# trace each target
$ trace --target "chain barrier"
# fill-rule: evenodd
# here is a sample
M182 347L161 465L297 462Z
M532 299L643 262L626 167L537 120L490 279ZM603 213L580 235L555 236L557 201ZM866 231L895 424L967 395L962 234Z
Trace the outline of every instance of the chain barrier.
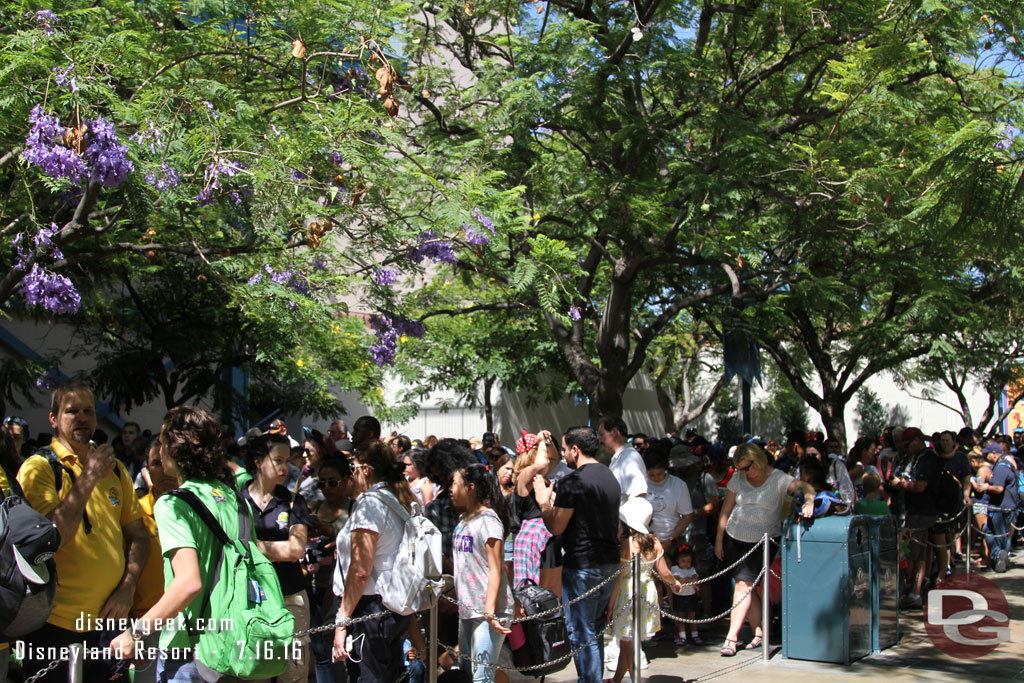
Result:
M527 667L499 667L497 664L477 659L465 654L458 653L455 647L438 642L439 647L443 648L450 654L468 662L484 666L490 669L500 670L506 672L515 672L526 673L570 660L580 653L588 648L600 638L604 636L615 624L615 619L628 609L632 608L632 602L626 602L613 615L604 628L585 643L562 657Z
M730 614L742 604L758 586L762 581L765 575L766 568L762 568L758 576L740 599L724 612L715 616L702 619L688 619L680 617L666 611L658 604L657 610L665 617L677 622L700 625L714 622L719 620Z
M58 658L53 661L46 667L23 681L23 683L34 683L55 669L61 664L70 660L67 656L62 658Z
M627 568L629 564L624 564L608 577L592 588L568 602L551 609L528 616L513 618L507 621L510 625L527 621L544 618L552 615L589 597L603 588L609 583L614 580ZM443 594L441 598L470 612L487 617L494 616L483 612L470 605L463 603L457 599ZM649 566L654 563L645 563Z

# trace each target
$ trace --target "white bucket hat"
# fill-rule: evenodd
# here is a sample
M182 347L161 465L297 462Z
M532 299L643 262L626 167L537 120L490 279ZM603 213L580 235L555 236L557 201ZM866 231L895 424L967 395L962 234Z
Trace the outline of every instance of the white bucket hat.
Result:
M653 508L651 503L642 497L632 497L620 505L619 512L619 519L629 527L634 530L644 534L650 533L648 527L653 514Z

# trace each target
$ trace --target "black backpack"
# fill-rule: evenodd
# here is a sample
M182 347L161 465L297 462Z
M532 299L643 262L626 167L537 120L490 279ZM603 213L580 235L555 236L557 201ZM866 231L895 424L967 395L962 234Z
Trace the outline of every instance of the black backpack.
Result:
M560 610L541 618L520 622L524 632L526 644L521 650L527 650L530 662L517 658L517 666L530 666L553 662L547 666L525 672L534 677L541 677L558 672L567 667L570 661L571 644L569 640L564 611ZM521 605L526 616L531 616L558 608L560 603L557 597L549 590L538 585L529 579L522 579L514 592L515 598Z
M12 476L9 480L10 494L6 498L0 490L0 582L0 642L20 638L42 627L53 608L57 579L55 564L52 555L60 547L60 537L55 525L29 505L17 481ZM15 557L15 547L20 551Z

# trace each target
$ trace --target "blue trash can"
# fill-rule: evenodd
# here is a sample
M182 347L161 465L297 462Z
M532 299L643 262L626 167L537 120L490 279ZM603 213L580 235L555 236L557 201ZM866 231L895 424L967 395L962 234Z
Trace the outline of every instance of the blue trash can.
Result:
M846 664L870 654L872 646L871 532L868 520L862 516L833 516L802 523L802 534L798 545L796 523L787 523L783 535L782 559L783 579L783 656L789 658Z
M899 532L895 518L890 515L885 516L865 516L870 526L871 533L872 577L872 652L879 652L898 643L899 639Z

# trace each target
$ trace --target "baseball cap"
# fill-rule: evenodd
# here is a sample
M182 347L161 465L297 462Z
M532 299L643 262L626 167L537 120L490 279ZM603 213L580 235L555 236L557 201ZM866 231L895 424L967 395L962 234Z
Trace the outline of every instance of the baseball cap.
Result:
M996 442L992 442L984 446L981 453L986 455L991 453L995 453L1002 454L1003 452L1002 446Z
M900 442L908 442L915 438L921 438L923 441L927 439L921 430L915 427L908 427L901 433L899 438Z
M49 584L51 575L47 563L60 547L60 536L56 526L48 520L40 521L39 517L31 507L26 504L6 506L6 513L0 521L0 532L11 534L9 541L13 549L14 560L18 570L27 581L40 585Z

